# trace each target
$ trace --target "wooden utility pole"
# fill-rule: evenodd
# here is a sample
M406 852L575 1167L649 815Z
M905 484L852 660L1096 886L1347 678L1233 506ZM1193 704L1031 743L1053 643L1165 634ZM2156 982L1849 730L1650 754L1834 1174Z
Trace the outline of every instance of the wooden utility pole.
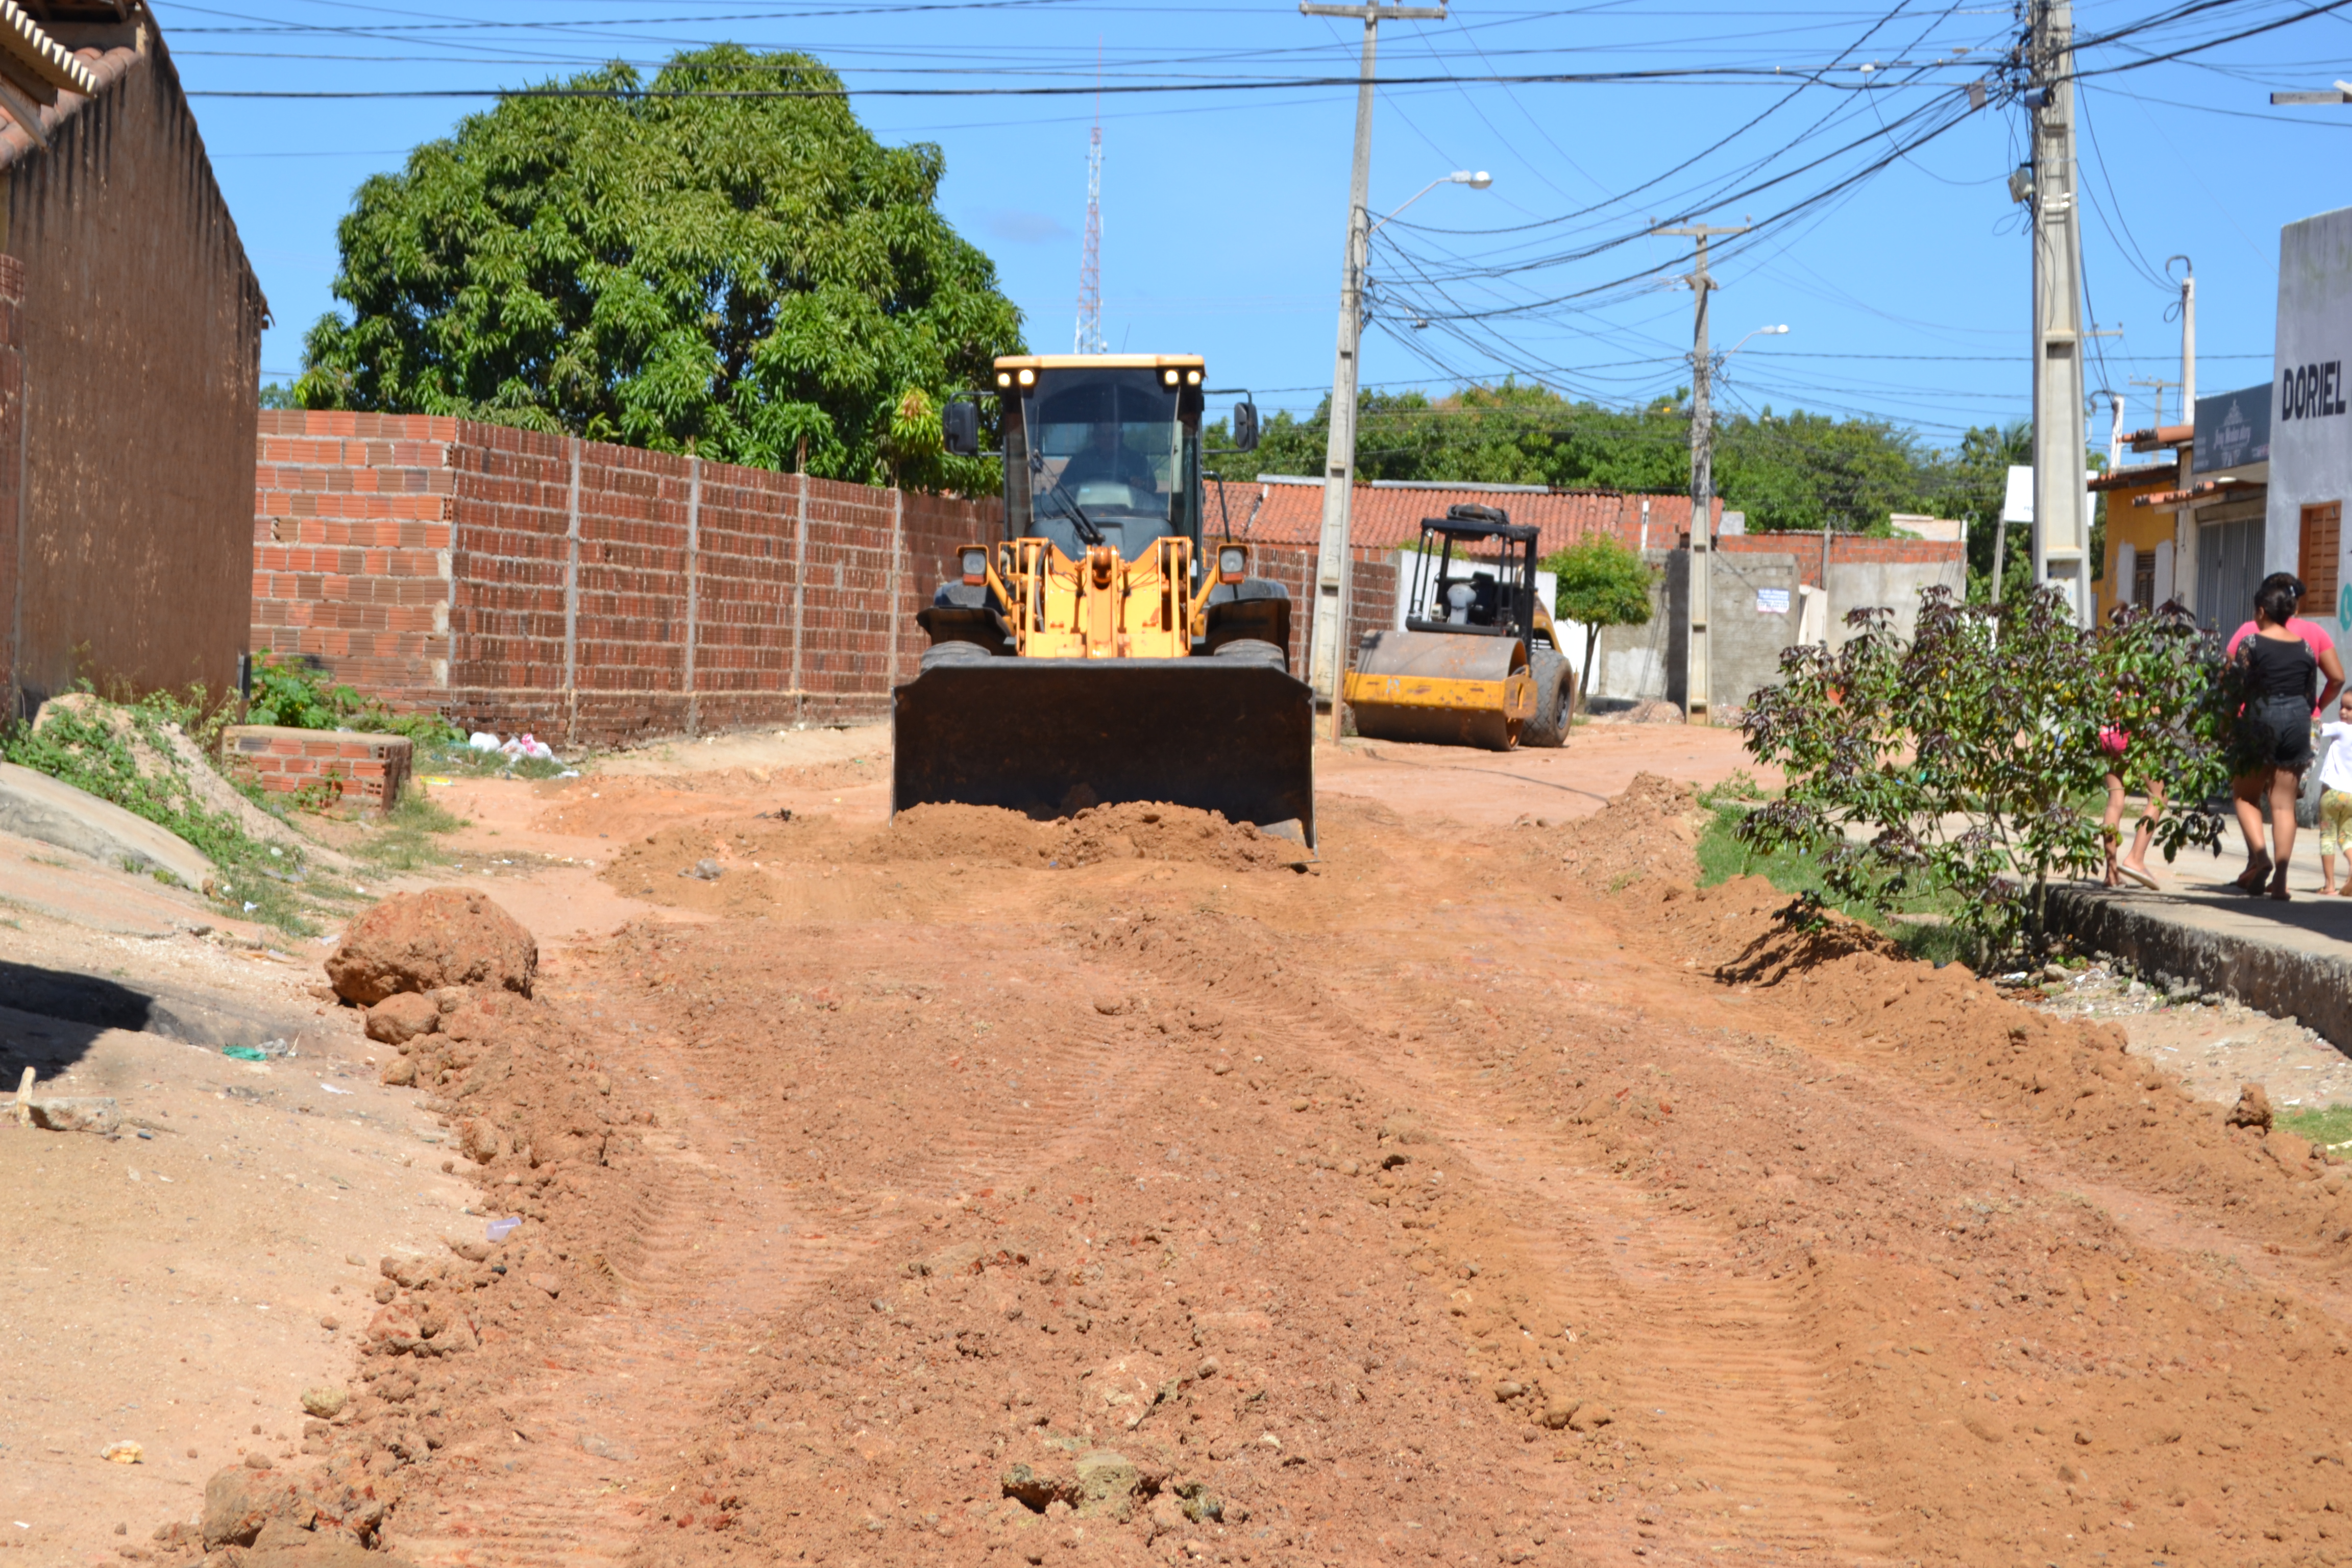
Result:
M1369 179L1378 31L1381 20L1444 20L1444 6L1366 5L1299 4L1301 15L1361 19L1363 25L1359 91L1321 518L1308 655L1310 682L1318 697L1331 704L1334 736L1337 740L1346 647L1344 626L1356 436L1362 284L1370 247Z
M2081 253L2072 85L2071 0L2033 0L2030 56L2033 82L2024 96L2032 125L2032 220L2034 373L2032 560L2034 578L2066 593L2078 624L2088 619L2085 545L2088 532L2084 427L2085 390L2081 310Z
M1686 617L1685 710L1690 722L1707 721L1711 692L1707 627L1711 586L1712 432L1711 424L1711 374L1713 367L1708 331L1708 295L1717 285L1706 267L1710 237L1747 233L1749 226L1711 226L1701 224L1652 229L1653 234L1696 237L1695 267L1684 279L1693 292L1695 315L1690 438L1692 506Z

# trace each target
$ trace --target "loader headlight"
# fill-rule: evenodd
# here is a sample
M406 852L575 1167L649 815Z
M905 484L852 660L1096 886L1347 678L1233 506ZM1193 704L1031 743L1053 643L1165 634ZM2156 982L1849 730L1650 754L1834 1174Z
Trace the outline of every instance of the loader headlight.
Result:
M1164 384L1171 387L1178 384L1180 377L1177 370L1171 368L1163 371L1162 375Z
M964 581L968 584L980 584L985 581L988 561L986 550L979 548L968 548L961 552L961 562Z
M1011 373L999 371L995 376L996 384L1000 388L1010 387L1013 384L1013 378Z
M1217 559L1219 574L1226 578L1238 578L1246 575L1247 555L1244 550L1231 546L1219 549Z
M1202 373L1198 368L1186 371L1185 379L1187 384L1196 386L1201 384Z
M1034 385L1035 379L1035 373L1034 369L1028 368L1021 368L1017 374L1017 380L1019 384L1024 387Z

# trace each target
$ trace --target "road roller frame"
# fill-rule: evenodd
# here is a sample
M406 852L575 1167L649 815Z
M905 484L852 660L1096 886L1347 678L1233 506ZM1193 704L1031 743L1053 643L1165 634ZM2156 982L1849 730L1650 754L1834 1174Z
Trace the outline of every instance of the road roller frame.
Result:
M1457 744L1505 751L1523 742L1557 745L1564 741L1573 705L1573 686L1537 583L1538 528L1513 524L1498 508L1465 504L1451 507L1444 519L1424 519L1408 595L1405 627L1367 634L1344 689L1360 735L1371 738Z

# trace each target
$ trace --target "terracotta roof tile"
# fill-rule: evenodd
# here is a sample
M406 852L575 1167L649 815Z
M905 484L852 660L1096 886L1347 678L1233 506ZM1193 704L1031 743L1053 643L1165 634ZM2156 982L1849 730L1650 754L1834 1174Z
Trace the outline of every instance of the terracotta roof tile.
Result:
M1505 511L1513 522L1539 528L1539 549L1548 554L1594 531L1609 532L1632 548L1643 545L1643 501L1649 502L1647 544L1652 548L1674 547L1687 530L1691 499L1684 493L1641 495L1605 490L1538 490L1447 489L1359 484L1353 492L1349 540L1359 548L1394 548L1416 541L1423 519L1443 517L1450 505L1465 502L1494 506ZM1223 482L1205 480L1205 521L1212 536L1221 532L1228 518L1235 539L1311 545L1318 541L1323 491L1318 482L1277 481ZM1719 497L1712 509L1718 523L1723 510Z

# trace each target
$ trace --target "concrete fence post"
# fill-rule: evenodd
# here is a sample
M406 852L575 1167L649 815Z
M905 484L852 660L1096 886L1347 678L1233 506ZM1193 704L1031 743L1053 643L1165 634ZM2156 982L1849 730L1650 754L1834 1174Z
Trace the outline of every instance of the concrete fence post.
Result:
M806 695L803 682L803 637L806 567L807 512L809 479L804 468L798 475L792 592L790 692L796 721L805 714Z
M697 664L698 636L698 523L702 473L701 459L697 456L689 458L689 489L687 517L685 642L683 673L687 707L687 732L690 737L698 734L698 697L697 684Z
M888 633L889 640L884 700L887 706L892 689L898 684L904 573L904 491L895 487L890 491L892 514L891 557L888 575L889 612Z
M567 509L567 544L564 577L564 652L563 675L566 712L566 745L576 745L578 733L578 671L577 641L579 601L580 524L580 496L583 442L577 437L569 439L570 479Z

